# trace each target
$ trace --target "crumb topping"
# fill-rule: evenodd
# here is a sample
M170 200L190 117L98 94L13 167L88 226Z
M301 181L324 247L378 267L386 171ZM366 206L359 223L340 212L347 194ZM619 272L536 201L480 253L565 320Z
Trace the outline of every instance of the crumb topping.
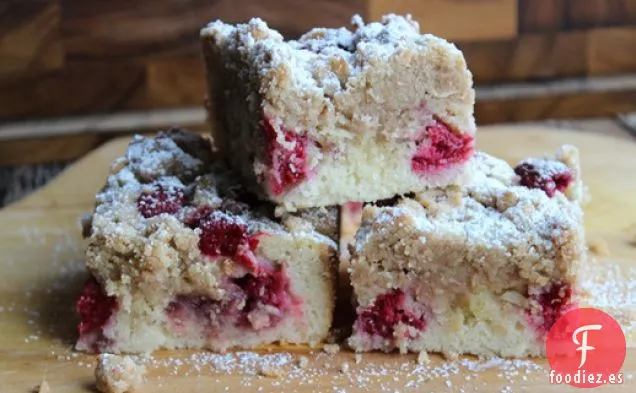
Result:
M460 133L473 134L475 130L472 109L474 98L471 75L461 52L454 44L430 34L421 34L418 24L410 16L386 15L378 22L365 23L359 15L352 18L353 30L345 28L314 28L296 40L284 40L280 33L270 28L262 19L254 18L245 24L231 25L216 20L202 29L201 36L220 57L222 66L236 73L247 83L257 82L258 94L266 102L263 106L266 116L277 115L289 130L304 135L311 133L315 141L325 143L330 140L346 141L354 137L382 130L383 119L399 128L388 132L408 138L420 130L414 124L423 122L421 114L416 114L426 101L456 98L452 112L439 110L439 114L449 118ZM381 80L396 78L400 71L407 78L428 81L427 89L412 89L402 97L392 97L389 87ZM420 66L416 71L406 69L392 73L383 65L393 62L406 66L416 59ZM394 119L401 110L414 112ZM356 110L367 104L371 105L361 112ZM391 113L381 114L380 107Z
M146 372L146 367L136 362L132 357L106 354L99 355L95 372L96 386L98 391L102 393L130 393L136 390L144 381L144 376Z
M134 137L125 156L115 161L105 187L97 194L95 210L90 220L89 243L87 251L87 267L98 277L112 275L123 276L143 287L155 288L158 281L169 282L171 277L187 276L194 287L204 279L209 280L216 275L211 272L223 268L222 263L206 263L206 257L238 260L251 271L256 260L252 251L258 244L257 236L262 233L287 233L285 227L278 222L270 205L258 202L235 181L236 177L220 163L214 160L209 142L198 135L171 129L154 138ZM117 294L119 307L128 308L132 300L112 282L107 282L104 290L109 296ZM298 237L309 236L332 247L333 241L315 231L309 223L305 230L293 235ZM205 282L211 292L219 283ZM153 271L152 275L140 274L146 270ZM125 263L114 261L121 258Z
M497 250L507 257L498 260L484 261L484 265L476 268L486 271L497 271L505 267L494 264L503 263L517 265L524 276L536 281L538 285L546 285L552 275L558 275L570 269L572 261L576 262L584 257L583 242L582 211L578 203L570 201L562 193L550 198L541 190L514 185L515 175L510 166L480 152L472 161L478 173L470 184L463 189L434 189L416 195L415 199L406 198L389 207L365 207L364 221L356 236L355 251L356 255L364 255L374 247L397 247L407 260L421 252L419 247L434 238L460 239L468 251L458 257L463 258L473 254L477 260L483 249L489 252ZM390 232L404 230L401 236L420 236L418 243L408 239L399 242L399 246L375 244L389 238ZM409 269L419 269L410 264Z
M243 45L253 51L250 55L259 58L261 64L265 66L260 73L267 74L268 70L284 64L291 64L289 71L293 81L297 86L307 88L319 88L331 95L343 88L341 73L346 73L345 77L350 77L362 72L367 64L380 61L411 45L427 45L430 40L437 44L444 45L445 49L458 53L458 49L452 44L431 35L421 35L418 24L410 16L404 17L391 14L383 17L381 21L366 24L358 14L352 18L355 31L344 28L314 28L296 40L285 41L280 33L269 28L266 22L256 17L245 24L234 26L218 21L212 22L201 31L201 36L214 38L218 42L230 46L238 46ZM343 60L347 65L340 68L333 64L333 58ZM272 56L263 56L266 51Z
M136 177L142 181L150 181L159 177L174 176L180 176L186 180L196 175L200 172L205 161L209 160L210 157L196 157L189 154L179 147L176 142L171 136L177 134L176 130L172 130L165 134L153 139L145 138L139 135L134 136L132 141L126 154L127 165L129 169Z

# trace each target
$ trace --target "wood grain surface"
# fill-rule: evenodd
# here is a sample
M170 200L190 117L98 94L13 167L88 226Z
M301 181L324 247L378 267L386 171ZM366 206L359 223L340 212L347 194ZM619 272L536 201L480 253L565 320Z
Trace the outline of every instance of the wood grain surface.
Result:
M576 0L570 3L577 6L568 7L566 11L568 24L573 28L585 28L603 26L628 25L636 23L636 1L632 0Z
M636 21L636 1L632 0L577 0L573 1L561 0L519 0L519 18L520 22L519 31L524 32L540 32L570 29L586 29L598 27L635 25Z
M476 84L495 84L503 82L532 81L552 80L569 76L586 76L588 72L588 32L582 31L524 34L514 39L460 44L460 48L463 52Z
M128 62L124 62L113 64L95 62L67 65L63 69L52 71L42 75L36 75L23 78L12 78L3 83L0 87L0 118L5 118L58 116L62 114L75 115L89 113L106 113L132 106L141 106L134 98L142 94L145 81L145 66Z
M177 60L165 59L152 60L148 62L146 70L145 93L148 100L152 103L148 106L157 107L176 107L181 106L185 103L197 105L203 103L203 98L206 94L205 73L203 61L199 56L194 56L190 57L185 57Z
M626 72L632 72L636 70L636 26L632 27L618 28L612 28L593 30L589 32L588 57L588 75L608 74Z
M435 34L452 41L480 41L510 38L517 35L517 0L487 0L475 1L453 0L429 0L425 1L415 0L367 0L367 14L370 19L377 20L383 15L391 13L405 14L410 13L420 24L422 30Z
M549 83L542 89L533 90L533 95L527 95L520 91L510 90L511 95L506 98L491 98L477 101L475 107L475 116L479 124L489 124L503 122L511 122L530 121L538 119L549 119L582 118L588 116L592 112L597 116L606 116L613 117L621 113L626 113L636 110L636 89L632 88L617 90L586 91L576 90L565 93L551 92Z
M60 29L60 19L61 9L58 1L44 0L30 0L28 1L8 1L0 6L0 81L11 76L23 76L45 71L62 68L64 61L64 54Z
M334 0L320 1L286 0L137 0L132 3L127 0L9 0L0 5L0 120L107 113L118 111L176 107L201 104L203 99L204 74L196 59L200 59L199 30L210 20L221 19L230 22L244 21L252 17L261 17L288 37L295 37L315 26L348 26L352 15L358 13L371 21L388 12L411 13L419 21L424 32L431 32L451 40L464 50L477 85L546 81L569 77L591 78L600 75L636 75L636 0L426 0ZM600 116L607 111L589 107L584 116ZM503 122L508 117L495 118L496 110L488 118ZM542 116L542 111L529 111L537 116ZM554 102L548 98L545 106Z
M566 15L568 3L567 0L519 0L519 32L548 32L562 30L566 25Z
M76 336L72 303L85 277L78 221L81 215L92 209L94 193L102 186L110 161L124 151L128 139L118 139L91 153L38 192L0 212L0 332L0 391L9 393L28 392L45 379L53 392L77 393L94 391L93 370L95 360L93 356L75 353L70 349ZM418 366L414 356L367 354L356 365L354 354L344 349L334 356L297 347L263 350L257 359L278 354L288 360L280 377L265 377L258 365L246 365L246 361L229 362L217 355L184 351L154 353L147 382L138 392L146 392L341 392L383 391L388 392L578 392L578 389L549 384L546 363L537 359L496 365L490 368L482 361L468 358L453 362L431 355L431 365L424 367ZM586 208L586 224L589 242L604 245L610 252L596 256L584 270L584 283L594 289L589 304L606 309L626 326L636 320L636 299L632 296L636 275L636 184L632 169L636 166L636 142L591 133L569 132L545 127L482 127L479 136L478 148L515 162L527 156L550 152L563 143L576 144L581 150L584 177L589 187L592 201ZM600 388L594 391L629 393L636 389L636 339L633 328L626 331L630 349L623 370L625 384ZM300 355L309 357L309 366L301 371L296 365ZM231 366L233 371L222 371Z
M243 22L252 17L261 17L273 26L291 36L297 36L313 26L348 26L351 15L364 12L362 0L330 0L317 2L311 1L281 0L259 1L247 0L138 0L132 5L128 0L61 0L65 11L62 23L67 55L70 60L113 60L132 57L137 59L199 54L199 31L208 22L219 19L234 23Z

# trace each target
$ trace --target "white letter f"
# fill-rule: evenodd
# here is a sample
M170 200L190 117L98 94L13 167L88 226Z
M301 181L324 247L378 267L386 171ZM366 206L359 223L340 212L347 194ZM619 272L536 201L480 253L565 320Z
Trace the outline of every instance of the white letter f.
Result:
M578 368L580 369L586 362L586 355L588 350L594 350L595 348L587 345L588 331L591 330L599 330L603 327L599 324L597 325L588 325L582 326L575 330L572 336L572 339L574 343L581 346L576 349L576 351L581 351L581 362ZM579 332L583 332L582 337L582 343L578 342L577 335Z

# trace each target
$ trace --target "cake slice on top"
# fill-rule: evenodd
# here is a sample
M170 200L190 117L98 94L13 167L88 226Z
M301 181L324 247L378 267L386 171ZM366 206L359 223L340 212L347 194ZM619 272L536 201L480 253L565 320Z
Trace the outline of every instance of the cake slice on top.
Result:
M229 25L217 20L200 31L206 63L211 115L215 143L233 167L239 169L246 184L251 190L289 210L305 207L339 205L349 201L365 202L389 198L397 194L421 191L428 187L463 183L465 165L473 153L475 126L473 115L474 93L471 76L461 51L452 44L433 35L420 33L418 24L409 17L387 15L379 22L365 24L359 16L353 18L354 30L315 28L296 40L286 40L259 18L243 24Z

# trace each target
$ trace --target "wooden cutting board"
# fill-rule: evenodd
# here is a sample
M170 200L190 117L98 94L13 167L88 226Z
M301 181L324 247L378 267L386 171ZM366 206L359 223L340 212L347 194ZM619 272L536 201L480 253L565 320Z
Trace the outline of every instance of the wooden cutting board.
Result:
M124 151L128 139L121 139L105 145L78 162L45 187L20 202L0 211L0 388L0 392L29 392L45 378L53 393L93 391L94 357L72 352L76 320L73 312L73 301L85 277L79 223L82 214L92 209L94 195L104 181L110 161ZM223 355L189 352L156 353L149 361L149 379L140 392L225 392L278 392L282 390L301 392L415 391L474 392L545 392L578 391L574 388L549 384L546 362L539 360L482 362L471 358L449 361L432 355L430 365L419 367L413 355L365 354L357 365L353 353L344 350L334 355L302 348L274 348L270 352ZM563 143L576 144L581 150L584 177L590 189L592 201L586 208L589 241L601 253L585 269L585 284L593 293L592 305L607 309L621 321L627 333L629 350L624 367L625 381L623 385L599 388L598 391L633 392L636 388L636 341L631 327L636 321L636 142L591 133L524 127L482 128L479 135L478 148L513 162L527 156L551 152ZM262 365L268 365L277 361L284 375L278 377L266 376ZM310 365L300 370L297 363L300 356L308 356Z

